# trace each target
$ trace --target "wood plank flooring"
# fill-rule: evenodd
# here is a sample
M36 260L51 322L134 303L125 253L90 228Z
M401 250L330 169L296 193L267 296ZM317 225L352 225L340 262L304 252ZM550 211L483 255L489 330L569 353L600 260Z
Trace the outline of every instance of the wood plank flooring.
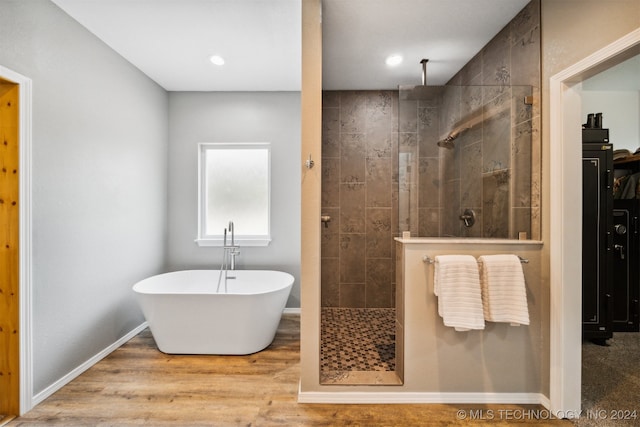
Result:
M149 331L144 331L23 416L10 421L9 426L131 426L140 425L163 426L445 426L456 425L465 426L493 424L499 425L530 424L554 426L571 425L570 421L541 419L513 419L543 409L532 405L442 405L438 404L386 405L361 405L301 404L297 402L299 375L299 315L283 315L276 338L267 350L248 356L199 356L169 355L159 352ZM473 410L477 417L482 412L484 419L471 420ZM461 420L458 411L462 411L468 418ZM488 410L494 411L490 419Z

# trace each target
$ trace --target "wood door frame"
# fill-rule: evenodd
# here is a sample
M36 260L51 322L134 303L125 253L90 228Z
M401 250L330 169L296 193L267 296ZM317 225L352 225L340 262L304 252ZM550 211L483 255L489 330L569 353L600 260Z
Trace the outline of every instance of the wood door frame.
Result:
M32 80L0 65L0 78L19 85L19 212L19 298L19 355L19 373L20 377L19 404L19 416L32 409L33 385L32 340L32 221L31 170L32 156L31 152L32 144Z

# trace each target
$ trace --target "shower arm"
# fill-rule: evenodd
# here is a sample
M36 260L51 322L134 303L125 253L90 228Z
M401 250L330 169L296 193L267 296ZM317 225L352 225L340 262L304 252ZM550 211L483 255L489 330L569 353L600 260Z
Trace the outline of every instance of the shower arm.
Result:
M456 138L466 131L479 124L483 122L483 115L482 110L478 110L472 117L467 119L464 121L459 121L454 128L448 135L444 140L452 140Z
M448 141L452 141L457 138L463 133L486 120L500 113L510 107L510 103L505 103L501 108L494 110L490 117L484 117L482 108L471 113L463 120L458 121L451 132L444 138L439 142Z
M427 85L427 64L429 60L427 59L422 59L420 62L422 66L422 85L425 86Z

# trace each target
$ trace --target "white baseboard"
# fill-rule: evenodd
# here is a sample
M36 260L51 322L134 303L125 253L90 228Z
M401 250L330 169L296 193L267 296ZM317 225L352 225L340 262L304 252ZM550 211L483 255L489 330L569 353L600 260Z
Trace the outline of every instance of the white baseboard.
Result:
M466 393L446 392L442 393L436 392L394 392L298 392L298 403L354 404L539 404L549 409L549 398L539 393Z
M80 365L63 377L32 397L32 407L34 407L40 403L67 384L124 344L138 334L149 325L146 321L118 340Z
M300 315L301 313L301 308L284 308L283 313L284 314L296 314Z

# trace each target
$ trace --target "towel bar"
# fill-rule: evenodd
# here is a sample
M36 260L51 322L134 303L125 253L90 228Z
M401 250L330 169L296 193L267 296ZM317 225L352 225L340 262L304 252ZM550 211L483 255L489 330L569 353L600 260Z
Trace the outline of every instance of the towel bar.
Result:
M424 263L431 264L435 263L435 259L434 259L427 255L424 255L423 258L422 257ZM520 256L517 257L519 258L521 263L529 263L529 260Z

